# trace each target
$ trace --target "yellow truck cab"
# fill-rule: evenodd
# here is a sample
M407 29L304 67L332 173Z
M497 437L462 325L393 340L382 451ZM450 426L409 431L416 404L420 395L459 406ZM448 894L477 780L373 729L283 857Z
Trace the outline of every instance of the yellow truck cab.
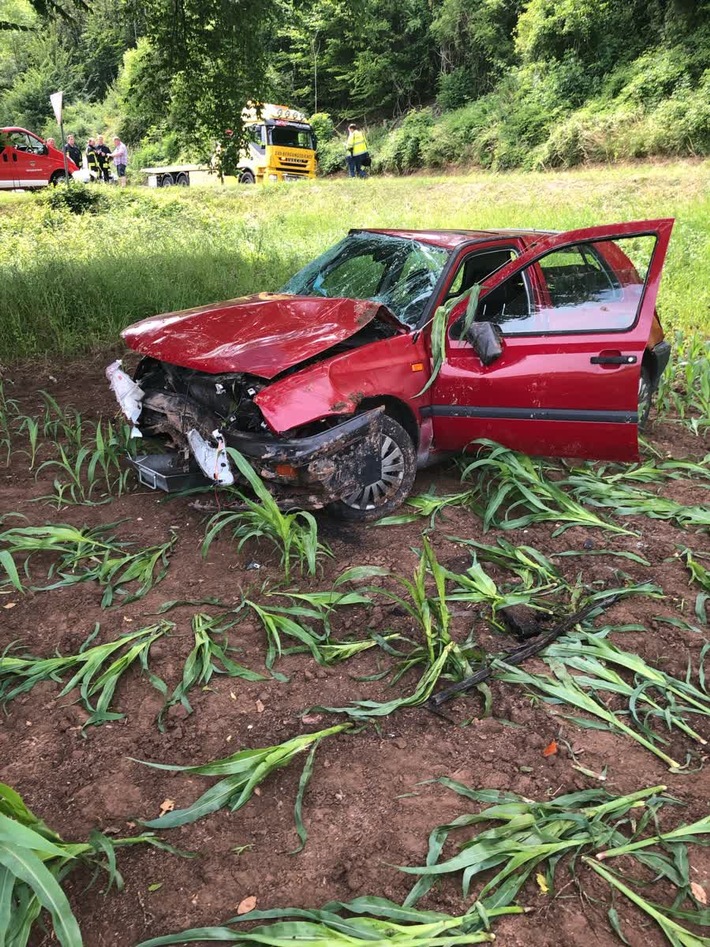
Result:
M237 175L240 182L247 184L298 180L316 177L316 143L312 129L303 113L285 106L266 104L257 107L250 104L242 111L242 118L249 141L240 153L237 165Z

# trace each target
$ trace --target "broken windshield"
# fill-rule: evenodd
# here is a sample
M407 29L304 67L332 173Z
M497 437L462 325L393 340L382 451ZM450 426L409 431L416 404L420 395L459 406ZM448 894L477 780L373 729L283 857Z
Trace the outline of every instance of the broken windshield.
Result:
M389 308L400 321L412 327L416 325L449 257L449 251L412 240L381 234L359 232L350 235L297 273L282 290L286 294L335 298L366 299L381 303Z

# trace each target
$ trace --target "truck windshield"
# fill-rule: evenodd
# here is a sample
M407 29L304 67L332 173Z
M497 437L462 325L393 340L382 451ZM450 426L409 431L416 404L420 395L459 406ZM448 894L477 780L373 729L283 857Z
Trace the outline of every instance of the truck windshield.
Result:
M305 149L313 149L313 142L311 129L309 125L305 124L297 124L284 122L267 126L268 138L269 144L277 146Z
M282 290L286 294L338 298L367 299L385 304L404 324L415 327L449 257L449 251L412 240L374 233L356 233L350 235L297 273Z

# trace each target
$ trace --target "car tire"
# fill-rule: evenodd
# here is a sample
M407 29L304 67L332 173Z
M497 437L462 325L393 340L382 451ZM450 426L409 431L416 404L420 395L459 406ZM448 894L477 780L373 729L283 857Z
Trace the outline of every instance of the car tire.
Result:
M410 493L416 475L417 463L415 447L409 434L396 420L384 414L381 418L381 431L379 443L380 455L382 461L380 478L372 483L364 484L354 493L330 505L329 510L339 518L353 522L363 522L372 521L390 513L399 507Z
M239 178L239 184L247 184L251 185L255 184L255 178L251 171L245 170L240 173Z
M185 187L189 186L189 178L187 174L182 172L177 175L175 182L175 185Z
M63 170L55 173L52 177L50 182L52 186L63 185L68 184L69 179Z
M642 366L639 380L638 403L638 429L642 432L646 430L648 422L654 391L649 370L646 366Z
M161 176L159 186L164 188L167 187L171 187L175 184L172 174L166 173Z

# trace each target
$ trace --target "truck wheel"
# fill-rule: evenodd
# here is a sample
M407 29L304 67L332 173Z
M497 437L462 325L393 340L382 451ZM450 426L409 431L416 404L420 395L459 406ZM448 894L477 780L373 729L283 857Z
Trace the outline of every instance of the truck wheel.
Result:
M67 184L69 179L67 177L64 171L57 171L52 177L50 183L54 186Z
M185 186L183 187L189 186L189 178L187 174L182 172L177 175L175 182L177 186Z
M255 184L255 178L251 171L245 170L240 173L239 179L239 183L244 184Z
M330 505L331 512L344 520L362 522L375 520L391 512L401 505L411 490L416 474L417 464L415 447L408 433L396 420L384 414L381 419L381 429L380 438L372 457L374 470L371 476L352 494Z
M168 173L165 173L160 180L160 187L170 187L174 185L174 180L172 174Z

